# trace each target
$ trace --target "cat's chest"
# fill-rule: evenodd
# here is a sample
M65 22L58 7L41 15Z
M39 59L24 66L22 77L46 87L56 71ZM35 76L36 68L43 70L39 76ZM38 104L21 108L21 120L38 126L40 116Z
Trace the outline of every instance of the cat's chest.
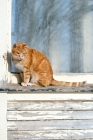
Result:
M21 65L23 64L17 63L16 62L15 67L22 72L24 72L24 67Z

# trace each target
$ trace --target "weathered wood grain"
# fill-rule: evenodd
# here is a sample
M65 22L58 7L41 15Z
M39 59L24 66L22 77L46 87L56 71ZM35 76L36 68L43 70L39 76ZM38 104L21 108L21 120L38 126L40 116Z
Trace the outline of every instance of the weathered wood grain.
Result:
M88 102L84 101L8 101L7 106L7 110L16 111L16 110L27 111L29 110L34 111L32 110L37 111L37 110L40 111L38 110L43 111L48 110L49 112L49 110L53 111L57 110L55 111L59 110L58 111L62 110L60 111L64 110L62 111L67 110L86 110L90 111L88 110L93 110L93 102L89 101L91 102L86 101Z
M43 120L45 121L41 120L43 121L8 121L7 128L9 130L14 130L25 131L29 131L44 130L65 130L63 129L67 130L65 129L70 130L81 129L81 130L85 129L83 130L92 129L93 129L93 120Z
M77 100L89 101L93 101L93 94L91 94L87 92L85 93L87 94L77 93L79 94L73 93L74 94L70 93L55 93L57 92L53 93L39 93L41 92L37 93L31 93L27 92L29 93L23 93L23 94L16 92L18 93L16 93L10 92L12 93L8 93L7 100L18 100L22 101L20 100L27 101L37 101L35 100L42 101L47 101L51 100L52 101L57 100L55 101L59 101L63 100L61 101L66 100L67 101L68 100L72 100L79 101Z
M65 120L69 119L73 120L71 119L85 119L83 120L87 119L91 119L89 120L93 119L93 111L8 111L7 116L7 120L58 120L65 119Z
M10 94L8 99L7 106L7 124L8 136L8 140L13 140L17 139L22 140L35 140L33 139L42 140L49 139L72 140L70 139L77 140L93 140L93 99L92 95L88 94L83 96L79 94L78 95L72 94L50 94L50 96L45 94L34 94L34 96L31 92L31 94ZM38 101L36 99L39 97Z
M29 132L25 131L8 131L8 140L16 140L14 139L23 140L34 140L36 139L41 140L45 140L49 139L56 140L54 139L58 140L56 139L65 140L69 140L73 139L74 140L78 140L76 139L81 140L81 139L84 140L91 140L93 137L93 130L58 130L52 131L54 130L49 131L51 130L46 131L42 130L44 131L27 131Z

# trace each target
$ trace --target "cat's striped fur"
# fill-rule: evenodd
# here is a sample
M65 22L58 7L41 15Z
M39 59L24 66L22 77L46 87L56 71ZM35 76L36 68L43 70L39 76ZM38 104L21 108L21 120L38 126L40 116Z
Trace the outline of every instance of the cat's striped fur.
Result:
M56 86L76 86L78 87L83 85L86 84L86 81L80 82L70 82L58 81L53 78L53 71L50 63L46 56L42 53L34 49L28 48L28 45L22 42L18 42L14 44L12 48L12 62L13 60L15 67L19 70L22 80L21 86L22 84L22 86L33 85L33 84L38 85L38 84L43 86L47 86L51 85Z

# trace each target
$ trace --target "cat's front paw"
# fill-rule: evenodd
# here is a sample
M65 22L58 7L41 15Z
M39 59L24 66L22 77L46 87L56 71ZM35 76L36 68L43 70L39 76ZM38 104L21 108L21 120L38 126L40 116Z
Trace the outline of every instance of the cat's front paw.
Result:
M32 86L32 84L30 82L26 85L28 86Z
M27 86L28 85L23 82L21 82L22 87L23 86Z

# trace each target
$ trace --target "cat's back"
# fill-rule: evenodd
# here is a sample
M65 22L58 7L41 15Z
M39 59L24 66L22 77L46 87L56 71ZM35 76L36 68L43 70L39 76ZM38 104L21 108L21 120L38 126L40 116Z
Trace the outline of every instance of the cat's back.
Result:
M40 58L47 58L43 53L38 50L37 50L33 48L27 48L29 49L28 52L33 56Z
M50 63L47 57L41 52L37 50L32 48L27 48L29 49L28 53L29 51L29 55L31 55L33 63L36 63L34 62L39 63L41 63L39 62L46 61L50 66Z
M47 75L53 74L52 68L50 62L46 56L41 52L37 51L39 50L31 49L32 55L32 65L35 71L39 71L37 72L41 73L39 72L43 73L41 72L47 73Z

